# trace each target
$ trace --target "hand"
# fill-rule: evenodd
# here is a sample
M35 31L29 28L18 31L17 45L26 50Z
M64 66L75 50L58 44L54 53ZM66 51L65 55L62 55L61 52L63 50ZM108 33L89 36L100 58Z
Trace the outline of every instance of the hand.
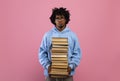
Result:
M51 69L51 64L48 68L48 73L50 73Z
M51 71L51 64L48 68L48 73L52 72ZM49 77L51 77L51 74L49 74Z
M68 65L68 72L70 75L71 69Z

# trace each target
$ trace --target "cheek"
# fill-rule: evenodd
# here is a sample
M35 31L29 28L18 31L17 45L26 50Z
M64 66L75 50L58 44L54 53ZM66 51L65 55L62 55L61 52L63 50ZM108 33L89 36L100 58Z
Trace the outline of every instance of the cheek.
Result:
M66 23L66 20L63 22Z
M66 22L67 21L62 22L65 24Z
M55 21L55 24L57 24L57 21Z

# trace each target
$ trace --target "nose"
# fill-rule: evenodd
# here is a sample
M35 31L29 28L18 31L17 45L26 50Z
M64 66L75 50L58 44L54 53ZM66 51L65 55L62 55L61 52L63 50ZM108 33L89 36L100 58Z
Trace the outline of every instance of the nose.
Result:
M60 21L62 21L62 19L57 20Z

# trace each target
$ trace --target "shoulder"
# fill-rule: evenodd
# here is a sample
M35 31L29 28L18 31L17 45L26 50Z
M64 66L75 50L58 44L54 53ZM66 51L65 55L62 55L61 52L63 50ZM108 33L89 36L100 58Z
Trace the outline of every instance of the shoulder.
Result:
M49 37L50 35L51 37L52 31L53 30L48 30L50 31L47 31L44 35L45 38Z
M77 38L77 34L74 32L70 30L70 34L73 39L75 38L76 39Z

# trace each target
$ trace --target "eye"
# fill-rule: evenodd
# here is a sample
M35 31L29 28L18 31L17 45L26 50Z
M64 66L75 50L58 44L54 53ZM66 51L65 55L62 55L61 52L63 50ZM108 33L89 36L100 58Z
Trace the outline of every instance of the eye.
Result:
M59 19L59 17L56 17L56 19Z

